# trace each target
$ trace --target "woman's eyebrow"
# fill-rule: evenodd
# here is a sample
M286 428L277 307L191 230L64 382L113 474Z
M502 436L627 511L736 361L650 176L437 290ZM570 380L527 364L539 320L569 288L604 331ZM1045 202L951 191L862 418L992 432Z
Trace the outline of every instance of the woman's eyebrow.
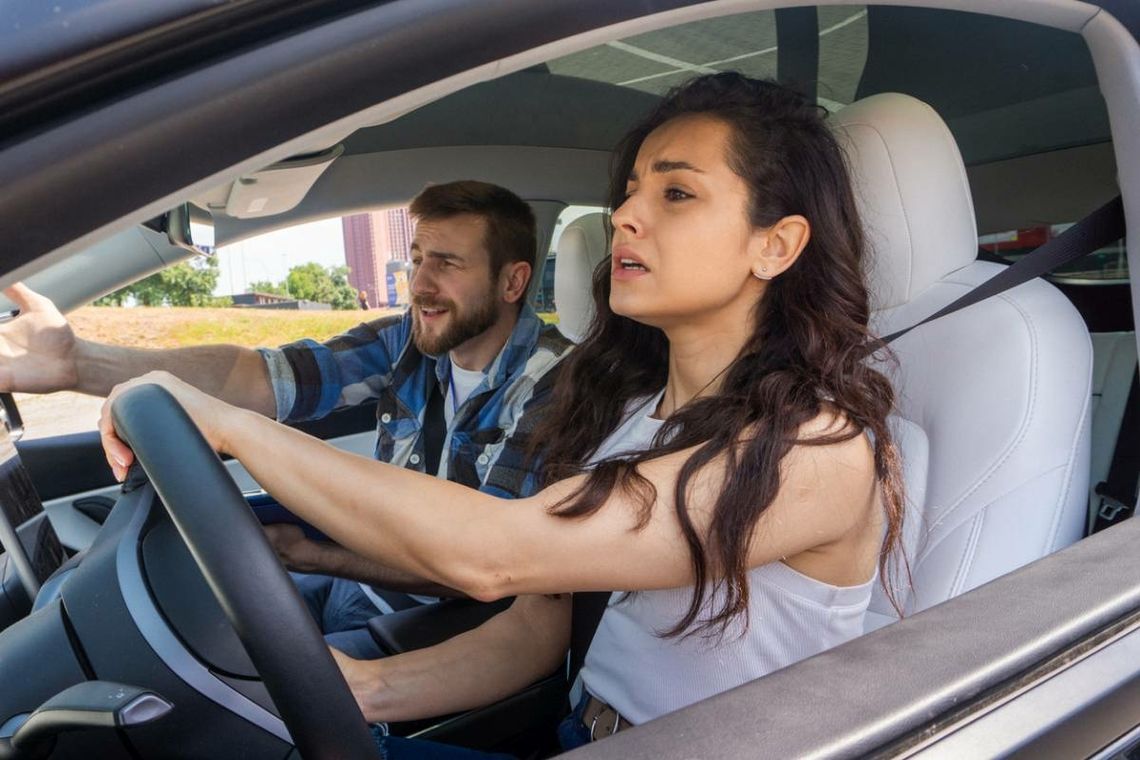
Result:
M651 170L655 173L667 173L673 171L686 170L698 173L705 173L704 170L698 168L686 161L678 160L659 160L652 165ZM639 181L639 176L635 168L631 170L627 178L627 182L635 182Z
M664 173L681 170L686 170L704 174L704 171L694 166L686 161L668 160L659 160L653 164L652 169L655 173Z

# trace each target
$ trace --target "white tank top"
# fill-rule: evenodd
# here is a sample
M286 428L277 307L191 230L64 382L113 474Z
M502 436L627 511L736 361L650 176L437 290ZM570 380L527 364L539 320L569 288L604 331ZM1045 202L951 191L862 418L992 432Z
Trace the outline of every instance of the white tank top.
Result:
M623 593L613 592L580 672L586 689L637 725L749 681L861 635L875 578L857 586L836 587L803 575L780 561L749 570L750 597L747 632L739 619L731 624L721 639L700 635L664 638L656 635L675 626L688 609L693 588L639 591L622 600ZM631 405L629 415L592 457L593 461L646 448L663 423L651 418L661 394ZM718 609L718 600L706 598L706 610Z

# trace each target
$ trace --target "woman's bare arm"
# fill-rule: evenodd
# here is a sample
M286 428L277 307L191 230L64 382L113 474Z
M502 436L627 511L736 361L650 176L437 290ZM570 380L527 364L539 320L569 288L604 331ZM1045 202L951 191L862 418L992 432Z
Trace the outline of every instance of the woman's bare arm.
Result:
M557 598L542 596L520 596L509 608L477 628L435 646L377 660L355 660L334 650L334 655L367 720L371 722L411 720L441 715L486 705L515 693L556 670L564 661L569 644L570 618L570 596L564 595Z
M549 508L582 484L582 477L560 482L528 499L502 500L461 485L350 454L256 414L233 409L163 374L134 382L158 381L174 393L215 447L238 458L258 481L282 503L345 547L378 562L486 600L520 594L594 590L672 588L692 583L689 555L675 515L672 494L679 469L691 452L681 451L642 464L639 471L655 485L659 498L645 527L635 531L638 503L618 488L598 512L586 519L564 519L549 514ZM828 547L870 524L876 502L871 448L863 435L829 446L799 446L783 461L779 494L756 527L749 554L750 567ZM699 531L706 526L721 483L723 463L713 462L693 480L688 509ZM101 427L111 460L131 456L105 418ZM809 435L838 422L823 414L804 429Z

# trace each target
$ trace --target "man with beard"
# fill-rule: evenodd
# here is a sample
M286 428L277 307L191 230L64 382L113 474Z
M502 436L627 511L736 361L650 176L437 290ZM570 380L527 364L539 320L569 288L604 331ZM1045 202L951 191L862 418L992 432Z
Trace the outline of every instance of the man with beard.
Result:
M508 497L527 496L537 488L537 477L525 455L526 440L551 386L541 381L571 345L554 327L544 326L525 299L535 261L536 241L534 214L526 203L506 189L474 180L429 186L410 203L416 227L412 246L411 306L404 314L375 320L325 342L303 340L275 349L250 349L234 346L204 346L154 351L104 345L76 338L67 322L50 301L20 285L6 291L22 314L0 330L0 390L47 392L64 389L105 396L114 385L152 370L165 370L221 399L288 422L316 419L342 408L376 401L378 425L376 458ZM364 624L375 615L428 602L451 591L375 564L336 545L308 540L297 526L282 524L265 529L283 562L294 571L299 588L330 643L358 659L380 655Z

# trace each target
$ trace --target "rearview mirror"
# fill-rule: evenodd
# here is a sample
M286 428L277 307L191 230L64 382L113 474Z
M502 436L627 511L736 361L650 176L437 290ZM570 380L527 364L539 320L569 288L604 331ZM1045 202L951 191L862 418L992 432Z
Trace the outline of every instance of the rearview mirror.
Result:
M191 203L184 203L170 210L166 215L165 226L168 236L172 243L191 250L205 256L212 256L215 250L215 242L213 218L210 212Z

